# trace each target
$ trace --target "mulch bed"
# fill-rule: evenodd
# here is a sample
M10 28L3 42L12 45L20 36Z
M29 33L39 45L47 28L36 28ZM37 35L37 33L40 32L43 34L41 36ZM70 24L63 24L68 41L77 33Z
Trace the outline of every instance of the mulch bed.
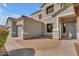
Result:
M77 56L79 56L79 43L75 43L76 53L77 51Z
M5 48L5 47L1 48L0 49L0 56L8 56L8 54Z

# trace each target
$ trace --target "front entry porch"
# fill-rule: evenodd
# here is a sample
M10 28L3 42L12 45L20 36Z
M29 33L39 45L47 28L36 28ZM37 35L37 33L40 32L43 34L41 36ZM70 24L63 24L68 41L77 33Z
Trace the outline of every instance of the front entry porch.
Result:
M59 18L59 38L70 39L76 39L77 37L77 31L76 20L74 15L65 15L67 16L63 16Z

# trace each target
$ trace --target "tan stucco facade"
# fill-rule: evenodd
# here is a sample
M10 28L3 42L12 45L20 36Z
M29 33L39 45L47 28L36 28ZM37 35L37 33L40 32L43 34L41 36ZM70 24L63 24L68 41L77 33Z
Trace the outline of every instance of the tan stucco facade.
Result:
M22 26L23 30L23 34L22 34L24 39L37 37L42 36L43 30L42 29L43 23L32 19L32 18L27 17L23 17L22 19L23 23L23 28ZM18 21L18 23L19 23L19 22Z
M39 36L51 36L52 37L52 39L59 39L62 38L62 36L65 36L67 34L68 35L66 38L68 38L70 34L68 32L73 32L71 34L72 37L73 35L76 36L77 40L79 38L79 33L78 32L79 32L78 28L79 26L78 26L78 21L75 19L75 12L72 4L69 4L69 6L66 9L64 7L60 7L60 3L57 4L57 3L52 3L50 4L48 3L48 4L46 4L42 7L39 12L37 12L31 15L31 17L24 16L20 17L17 19L18 21L17 21L16 25L17 25L18 29L17 29L17 35L18 35L18 37L21 37L22 39L27 39L27 38L34 38L34 37L39 37ZM46 9L48 7L54 5L54 11L52 13L46 14ZM52 28L52 32L49 33L49 32L47 32L47 24L49 24L52 23L52 27L54 27ZM66 34L63 34L63 26L62 23L66 24L66 27L68 28L67 30L69 31L66 33ZM13 26L11 25L12 21L9 21L7 22L7 26ZM39 19L39 15L42 14L42 18L41 19ZM75 27L75 29L74 30L70 31L70 29L73 29ZM70 25L74 25L69 28ZM11 32L11 28L10 28L10 33L13 33ZM73 34L75 31L76 35L75 34ZM21 26L19 27L19 26ZM75 26L73 27L73 26ZM76 30L75 30L76 29ZM18 34L19 34L19 35Z
M72 4L69 5L71 6L65 9L61 8L60 5L61 4L47 4L41 9L42 10L37 13L32 15L32 19L33 18L40 21L44 22L44 24L53 23L52 27L53 25L52 33L50 33L53 39L57 39L62 38L61 35L62 32L60 31L63 29L60 29L60 24L64 19L68 20L70 17L73 22L73 18L72 20L73 17L75 21L76 20L75 17L75 12ZM54 12L50 13L51 14L46 14L46 9L48 6L52 6L50 5L54 5ZM47 29L45 25L44 29L45 27L45 32L44 33L48 35L50 34L48 33L47 33L46 29ZM39 19L39 16L37 15L42 14L42 19ZM63 19L60 23L60 19L61 21L60 17L64 18ZM57 14L54 16L53 16L56 12ZM36 16L36 17L35 18L35 16ZM66 17L65 18L65 16L66 16Z
M8 35L11 39L12 35L12 23L15 21L12 21L17 19L9 17L7 20L6 26L9 31L9 35Z

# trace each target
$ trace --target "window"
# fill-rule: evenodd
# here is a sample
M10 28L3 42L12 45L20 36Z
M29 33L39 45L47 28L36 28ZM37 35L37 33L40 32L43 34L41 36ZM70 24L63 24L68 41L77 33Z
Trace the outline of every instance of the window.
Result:
M42 14L40 14L39 17L40 20L42 18Z
M53 27L52 23L48 24L47 25L47 32L50 32L48 33L52 32Z
M54 5L51 6L46 9L46 14L48 14L54 11Z

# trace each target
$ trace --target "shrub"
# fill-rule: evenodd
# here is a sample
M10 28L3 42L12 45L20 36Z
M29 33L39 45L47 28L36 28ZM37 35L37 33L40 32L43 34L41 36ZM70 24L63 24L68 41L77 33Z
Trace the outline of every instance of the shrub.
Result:
M4 29L0 29L0 47L1 49L4 45L7 39L7 38L9 31Z

